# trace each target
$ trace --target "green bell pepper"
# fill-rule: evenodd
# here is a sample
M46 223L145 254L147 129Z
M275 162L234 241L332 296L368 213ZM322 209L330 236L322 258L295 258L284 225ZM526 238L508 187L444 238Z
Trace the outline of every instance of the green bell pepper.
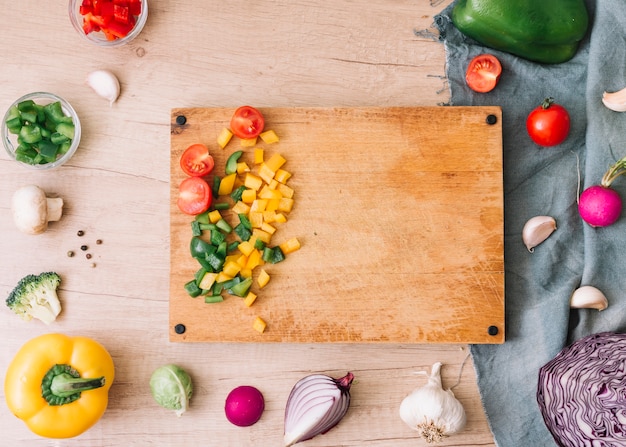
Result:
M490 48L507 52L535 62L553 64L565 62L571 59L578 49L579 43L586 34L589 20L585 0L460 0L453 7L451 18L457 29L467 36Z

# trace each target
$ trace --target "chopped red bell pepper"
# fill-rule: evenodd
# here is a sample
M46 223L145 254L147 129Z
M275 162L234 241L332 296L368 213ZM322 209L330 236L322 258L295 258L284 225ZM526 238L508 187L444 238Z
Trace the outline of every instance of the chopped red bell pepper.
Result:
M113 40L125 37L135 26L138 17L141 13L142 7L141 0L83 0L78 10L83 17L83 31L87 34L94 32L102 31L107 40Z

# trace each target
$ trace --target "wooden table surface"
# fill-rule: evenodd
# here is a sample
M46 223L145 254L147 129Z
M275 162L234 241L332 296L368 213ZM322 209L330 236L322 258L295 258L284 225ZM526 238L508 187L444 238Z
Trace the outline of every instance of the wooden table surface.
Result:
M170 110L179 107L234 107L245 103L260 107L434 106L448 102L449 92L444 77L444 47L431 35L433 18L450 0L343 1L196 1L166 0L150 2L148 23L138 38L123 48L101 49L83 40L70 25L66 0L22 0L3 10L0 35L5 48L0 57L0 109L4 111L18 96L35 91L54 92L69 101L81 116L83 135L78 153L64 166L51 172L31 172L0 154L0 234L2 238L0 288L5 297L25 274L54 270L64 279L58 291L64 311L49 327L37 321L24 322L5 308L0 312L0 372L3 376L14 354L27 339L49 332L91 336L107 347L116 363L116 379L110 391L109 408L98 424L75 440L40 439L8 411L1 389L0 428L3 446L282 446L284 403L293 384L307 373L320 372L337 377L353 371L352 406L342 422L327 434L306 442L302 446L426 446L398 417L399 402L414 388L425 384L425 378L414 374L441 360L444 386L453 388L469 416L465 431L444 441L444 446L494 446L481 405L467 345L373 344L284 344L170 343L168 336ZM65 199L64 217L39 236L22 235L15 227L9 210L13 191L31 182ZM177 363L189 371L196 387L189 411L180 418L156 405L147 386L152 371L164 363ZM258 387L267 399L263 419L250 428L238 428L227 423L223 412L224 398L233 387L246 384ZM114 71L122 83L122 94L112 108L85 85L86 74L101 67ZM92 259L86 259L79 246L88 244Z

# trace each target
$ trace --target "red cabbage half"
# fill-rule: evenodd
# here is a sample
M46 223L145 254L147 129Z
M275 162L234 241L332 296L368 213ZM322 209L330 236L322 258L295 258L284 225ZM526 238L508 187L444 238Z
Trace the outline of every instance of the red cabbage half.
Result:
M537 399L545 424L559 446L564 447L626 447L626 334L606 332L584 337L565 348L553 359L542 367L539 372Z

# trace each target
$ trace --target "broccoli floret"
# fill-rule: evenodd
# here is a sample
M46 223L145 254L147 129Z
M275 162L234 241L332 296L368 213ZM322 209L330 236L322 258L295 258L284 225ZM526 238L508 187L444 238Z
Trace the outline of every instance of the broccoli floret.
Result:
M61 305L57 293L57 289L61 281L60 276L54 272L45 272L38 275L30 274L21 279L13 290L6 299L6 304L10 309L24 320L29 321L35 318L49 324L56 319L61 310Z

